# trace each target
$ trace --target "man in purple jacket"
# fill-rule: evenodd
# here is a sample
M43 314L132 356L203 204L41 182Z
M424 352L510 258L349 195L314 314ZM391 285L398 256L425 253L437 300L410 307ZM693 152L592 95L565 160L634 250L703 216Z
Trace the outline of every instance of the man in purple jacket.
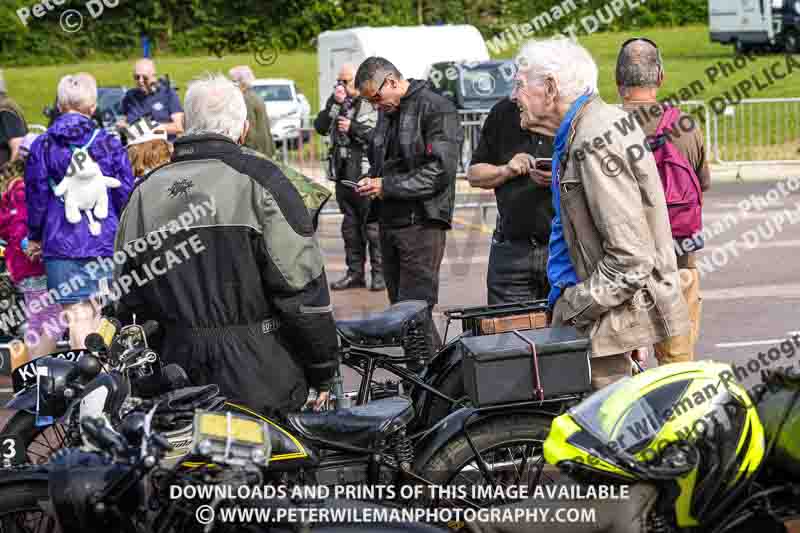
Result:
M58 86L58 108L62 114L47 131L33 143L26 168L25 187L28 210L28 254L32 257L41 256L44 261L50 298L64 306L70 330L71 348L82 348L86 336L97 329L99 318L98 303L93 297L100 293L101 281L111 277L113 268L114 243L118 220L132 190L134 179L126 151L118 140L97 128L91 117L96 109L97 99L96 81L90 74L82 73L63 77ZM122 185L108 190L108 216L99 221L101 230L95 236L90 229L90 218L83 211L79 222L73 223L66 219L64 197L55 195L55 189L68 174L72 175L84 168L94 168L96 162L103 175L117 179ZM88 157L74 155L77 150L84 150Z

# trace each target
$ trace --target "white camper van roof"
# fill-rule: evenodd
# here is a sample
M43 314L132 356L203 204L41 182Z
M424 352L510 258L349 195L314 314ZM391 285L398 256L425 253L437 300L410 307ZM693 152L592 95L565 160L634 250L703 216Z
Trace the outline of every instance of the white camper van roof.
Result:
M441 25L439 26L416 26L364 27L322 32L318 38L318 46L320 74L320 82L331 87L320 87L320 98L322 107L335 81L336 72L329 72L339 68L345 57L352 57L351 61L357 65L366 58L372 56L381 56L392 62L406 78L424 79L429 64L444 61L485 61L490 59L489 51L481 34L473 25Z

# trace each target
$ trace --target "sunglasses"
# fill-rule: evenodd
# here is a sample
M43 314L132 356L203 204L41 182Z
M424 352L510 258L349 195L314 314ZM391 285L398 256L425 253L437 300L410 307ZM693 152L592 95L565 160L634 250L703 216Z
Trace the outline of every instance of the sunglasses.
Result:
M148 80L150 77L148 75L134 74L133 76L134 80L140 80L138 79Z
M372 97L368 98L368 101L373 104L378 102L382 97L382 91L386 83L389 79L390 75L387 75L384 79L383 81L376 92Z
M337 83L339 83L347 85L351 84L353 81L353 79L336 79Z

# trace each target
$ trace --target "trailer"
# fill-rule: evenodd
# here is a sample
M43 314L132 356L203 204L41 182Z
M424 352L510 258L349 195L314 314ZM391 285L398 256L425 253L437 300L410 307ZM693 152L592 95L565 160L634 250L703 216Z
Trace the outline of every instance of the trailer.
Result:
M709 0L710 41L733 45L737 53L744 53L758 49L773 51L783 51L796 54L800 49L798 38L800 34L800 0Z
M392 62L405 78L425 79L430 65L442 61L487 61L490 57L485 41L476 27L469 25L441 25L437 26L389 27L365 27L323 32L318 37L319 106L323 109L329 96L333 91L339 69L346 63L352 63L357 67L365 58L372 56L381 56Z

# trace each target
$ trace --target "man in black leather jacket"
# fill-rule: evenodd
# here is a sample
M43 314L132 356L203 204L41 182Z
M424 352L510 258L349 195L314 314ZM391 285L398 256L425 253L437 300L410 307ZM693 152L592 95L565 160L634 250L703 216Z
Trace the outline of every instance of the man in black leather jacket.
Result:
M426 300L431 310L438 301L439 273L445 249L446 233L451 227L455 198L455 181L462 136L457 110L449 100L433 92L426 81L405 79L393 64L384 58L370 57L362 63L356 75L356 85L362 95L378 108L379 116L370 151L370 177L360 180L358 192L377 200L385 278L391 303L407 300ZM434 327L430 346L436 350L441 342Z

